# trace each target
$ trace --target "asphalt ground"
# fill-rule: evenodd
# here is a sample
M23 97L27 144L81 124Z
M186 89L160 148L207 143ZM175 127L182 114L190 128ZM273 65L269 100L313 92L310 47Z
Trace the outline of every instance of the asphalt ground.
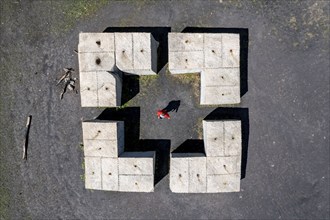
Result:
M301 0L293 1L237 1L233 0L207 1L68 1L8 1L0 2L0 74L0 219L7 219L69 219L129 218L152 219L163 218L200 219L329 219L329 71L329 2ZM150 27L159 34L169 31L176 32L184 31L187 27L237 31L245 33L247 63L243 76L242 101L240 105L200 107L199 102L199 75L183 76L171 76L166 70L166 56L163 55L158 67L162 69L157 77L128 77L125 105L120 110L97 108L80 108L80 94L68 91L60 101L61 86L54 85L62 74L62 67L76 68L75 77L78 77L78 59L73 50L77 48L79 32L96 32L111 31L114 27L124 30L128 27ZM243 148L245 159L240 192L219 194L176 194L169 191L168 168L168 152L182 148L186 151L199 151L202 146L201 121L205 118L239 118L244 122L243 129L244 135ZM83 152L80 145L82 141L81 121L95 118L104 119L118 118L126 121L126 150L154 149L158 152L154 193L126 193L86 190L84 186ZM170 101L180 101L178 111L170 112L172 120L156 120L157 109L166 107ZM32 115L27 162L21 159L26 119L28 115ZM161 54L167 53L163 48Z

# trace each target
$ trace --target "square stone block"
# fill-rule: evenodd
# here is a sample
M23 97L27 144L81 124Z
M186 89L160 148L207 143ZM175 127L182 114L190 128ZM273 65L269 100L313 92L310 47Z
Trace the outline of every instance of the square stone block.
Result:
M237 120L238 121L227 121L223 124L225 124L224 128L225 130L225 155L241 155L242 147L242 136L241 125L241 121Z
M84 140L88 139L99 140L120 140L124 141L124 123L121 121L101 121L95 120L93 121L86 121L82 123L83 132L83 136Z
M188 192L193 193L205 193L206 191L207 184L206 183L206 158L205 156L203 157L193 157L189 158L189 187Z
M113 52L114 50L114 33L80 33L79 36L79 40L78 49L79 53L92 52Z
M79 70L83 72L94 71L108 71L112 70L115 65L114 52L95 52L93 53L80 53L78 54L79 58Z
M105 190L113 191L117 191L119 190L119 186L118 167L118 159L116 158L101 158L102 168L102 189Z
M146 74L153 72L151 73L156 74L157 68L157 49L158 45L151 34L149 33L133 33L133 47L134 55L133 53L134 59L134 72L137 70L149 70L144 72L148 73Z
M80 72L80 86L81 102L81 106L84 107L94 107L98 106L97 83L97 77L96 72Z
M85 157L85 188L88 189L96 189L98 190L102 189L101 169L101 159L96 157Z
M204 34L204 46L205 68L218 68L222 67L222 35L220 34Z
M117 74L103 71L101 72L97 72L98 92L98 106L101 107L111 107L120 106L121 104L122 81L121 77Z
M228 156L224 157L207 157L207 174L210 175L223 174L227 174L240 173L241 167L240 168L241 162L241 157L239 156Z
M207 121L203 120L203 136L204 140L205 152L208 157L211 156L224 156L225 154L224 133L224 125L223 121Z
M132 192L153 192L154 190L154 176L152 175L119 175L119 191Z
M239 34L223 34L222 37L222 43L223 49L222 48L223 65L221 66L226 67L239 67L240 65L240 39Z
M170 160L170 188L172 192L179 193L188 193L189 189L189 158L185 157L173 157L173 153L172 156Z
M124 151L124 143L119 143L118 140L97 140L85 139L84 142L84 154L85 156L98 157L118 157L118 155Z
M121 71L130 70L134 69L133 62L133 37L132 33L115 33L115 47L116 61L116 65Z
M169 71L173 74L187 73L191 73L200 72L203 68L204 62L203 51L199 51L181 52L171 52L170 50L169 55Z
M209 193L228 192L239 192L240 190L240 174L228 174L226 175L208 175L207 178L207 192Z
M240 77L239 68L221 68L219 69L205 69L201 74L201 84L205 86L239 86L240 84Z
M168 38L169 52L178 51L202 51L203 49L203 37L204 37L202 33L168 33Z
M140 174L147 175L153 175L154 173L154 160L155 152L125 152L119 156L119 174L134 175L142 175Z
M231 104L236 104L240 103L240 87L238 86L209 86L211 87L201 85L201 105L210 105Z

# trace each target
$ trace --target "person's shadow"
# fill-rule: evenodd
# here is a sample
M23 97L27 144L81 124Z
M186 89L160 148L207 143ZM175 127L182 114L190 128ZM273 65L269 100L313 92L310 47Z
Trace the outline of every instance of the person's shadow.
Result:
M172 100L174 101L170 101L168 105L162 110L165 110L167 112L173 112L171 111L175 112L173 111L177 112L179 108L180 104L180 100Z

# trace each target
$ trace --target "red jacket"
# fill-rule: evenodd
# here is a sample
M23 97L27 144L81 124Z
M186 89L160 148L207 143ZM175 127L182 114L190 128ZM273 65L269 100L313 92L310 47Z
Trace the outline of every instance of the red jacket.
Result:
M166 112L168 111L162 110L158 110L157 113L157 117L160 119L165 118L170 119L170 115Z

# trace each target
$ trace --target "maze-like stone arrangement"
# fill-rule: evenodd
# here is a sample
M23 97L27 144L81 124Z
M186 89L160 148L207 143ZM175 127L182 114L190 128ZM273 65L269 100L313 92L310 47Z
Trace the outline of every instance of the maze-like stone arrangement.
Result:
M113 191L148 192L152 192L154 189L154 171L155 167L154 163L155 159L155 152L124 152L124 122L120 121L101 121L96 120L92 121L87 121L82 123L83 133L85 164L85 188L89 189Z
M207 105L234 104L240 103L240 41L239 34L207 33L169 33L168 41L169 45L169 71L173 74L183 74L200 72L201 78L200 105Z
M78 55L79 59L81 103L82 107L112 107L121 106L122 80L117 70L118 69L126 73L141 75L149 75L156 74L157 66L157 52L158 42L154 40L153 36L149 33L79 33Z
M181 193L208 193L231 192L236 192L240 190L241 162L242 137L241 136L241 121L234 120L222 121L207 121L203 120L203 130L205 151L206 155L198 153L172 153L170 161L170 188L172 192Z
M121 105L122 79L118 69L126 73L140 75L156 74L157 64L157 50L158 44L150 33L80 33L78 50L79 62L81 103L82 107L116 107ZM169 69L172 74L194 73L201 72L201 84L200 101L201 105L235 104L240 102L240 43L239 34L199 33L169 33L168 39L169 47ZM240 190L241 158L242 150L241 121L203 121L203 130L205 150L205 154L189 153L172 153L170 159L170 188L173 192L182 193L202 193L235 192ZM82 122L83 133L85 164L85 187L89 189L115 191L152 192L154 188L155 152L124 152L124 121L101 121L95 120Z

